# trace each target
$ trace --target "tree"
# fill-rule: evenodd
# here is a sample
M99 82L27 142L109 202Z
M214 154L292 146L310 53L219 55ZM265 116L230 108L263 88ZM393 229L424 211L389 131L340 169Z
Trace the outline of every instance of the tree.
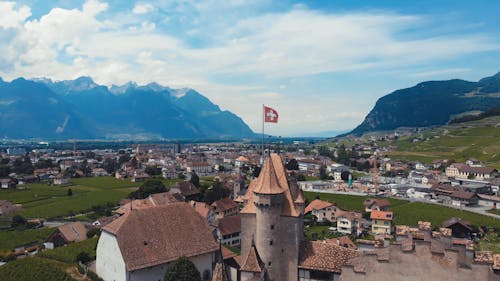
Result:
M91 238L95 236L100 234L101 232L102 231L98 228L96 227L92 227L94 228L89 229L86 234L87 238Z
M135 191L129 194L129 198L142 199L147 198L149 195L157 193L165 192L169 191L167 189L161 180L157 179L150 179L146 181Z
M186 176L181 172L182 173L178 173L178 179L184 180L185 178L186 180Z
M326 165L321 165L319 171L321 181L322 180L328 179L327 178L326 167L327 169Z
M20 215L16 215L12 218L11 227L16 228L25 226L27 223L26 219Z
M306 178L304 174L298 174L297 177L297 181L306 181Z
M200 273L195 266L190 260L185 257L181 257L174 261L171 265L165 274L164 281L201 281L201 277Z
M67 191L67 196L72 196L73 194L72 190L70 187Z
M198 175L194 172L193 173L192 171L191 176L190 182L195 186L198 188L200 187L200 180Z
M294 157L293 159L289 160L287 164L286 165L287 170L299 170L299 166L297 161Z
M81 251L83 252L78 253L76 257L77 261L85 264L86 263L92 260L90 256L87 252Z

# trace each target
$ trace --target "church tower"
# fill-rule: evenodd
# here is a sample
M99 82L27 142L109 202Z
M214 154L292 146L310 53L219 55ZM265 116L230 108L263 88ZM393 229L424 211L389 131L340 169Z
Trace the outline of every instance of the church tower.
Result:
M264 274L259 276L266 277L262 280L284 281L289 280L297 280L297 270L299 246L303 236L302 208L296 204L303 199L302 191L291 192L288 177L280 156L272 153L265 161L259 177L251 182L244 199L245 205L241 212L242 222L242 260L252 260L247 256L254 255L254 250L262 262ZM245 281L244 276L248 276L248 273L243 271L247 268L242 266L242 281Z

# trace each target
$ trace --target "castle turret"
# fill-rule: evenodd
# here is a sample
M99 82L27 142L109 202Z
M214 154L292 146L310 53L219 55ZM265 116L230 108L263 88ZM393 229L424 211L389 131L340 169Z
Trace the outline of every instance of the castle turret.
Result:
M295 199L291 192L287 175L279 155L273 154L266 158L259 177L252 181L245 196L246 204L241 212L242 222L242 256L248 255L254 246L266 269L269 279L265 280L297 280L298 247L302 237L303 229L301 209L295 204Z

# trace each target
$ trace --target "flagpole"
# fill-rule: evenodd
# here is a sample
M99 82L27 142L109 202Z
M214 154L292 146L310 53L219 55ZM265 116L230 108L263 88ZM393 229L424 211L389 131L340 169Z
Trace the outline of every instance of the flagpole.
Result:
M265 114L265 107L263 103L262 105L262 142L261 147L262 151L261 160L261 165L263 165L264 159L264 132Z

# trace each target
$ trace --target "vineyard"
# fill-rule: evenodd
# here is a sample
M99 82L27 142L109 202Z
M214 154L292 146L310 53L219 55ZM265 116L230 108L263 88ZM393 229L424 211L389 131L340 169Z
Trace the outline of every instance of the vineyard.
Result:
M8 263L5 265L0 267L0 280L5 281L75 281L64 271L67 265L54 261L33 257L35 258L27 258Z
M39 256L67 263L77 263L76 256L81 252L86 252L91 258L95 258L96 253L96 249L98 237L94 237L83 241L70 244L66 246L56 248L52 250L48 250L38 253Z

